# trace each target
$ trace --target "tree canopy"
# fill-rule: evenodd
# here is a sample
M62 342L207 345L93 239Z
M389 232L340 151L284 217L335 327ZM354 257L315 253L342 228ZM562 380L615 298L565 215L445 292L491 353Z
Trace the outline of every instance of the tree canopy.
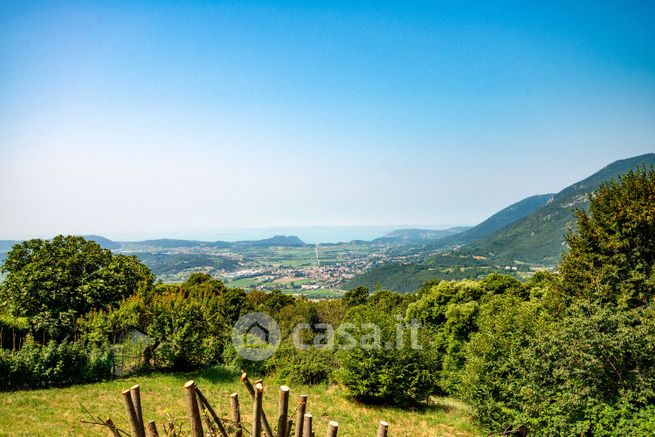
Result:
M54 338L61 338L71 334L76 317L95 309L106 308L131 295L140 288L152 286L154 278L149 269L134 256L114 255L110 250L101 248L96 242L88 241L81 237L60 235L51 240L33 239L15 245L5 259L1 271L7 275L0 288L0 300L12 315L28 317L33 329L42 330Z

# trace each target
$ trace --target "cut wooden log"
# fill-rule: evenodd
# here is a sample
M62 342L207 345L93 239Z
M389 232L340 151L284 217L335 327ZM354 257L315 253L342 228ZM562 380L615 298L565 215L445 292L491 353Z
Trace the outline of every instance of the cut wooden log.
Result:
M243 373L240 378L242 382L246 387L246 388L254 401L255 395L255 389L249 379L247 373ZM273 433L265 413L262 408L262 423L264 431L266 437L275 437Z
M187 411L191 426L192 437L204 437L204 433L197 399L196 382L190 379L184 386L187 398Z
M237 393L232 393L230 397L231 403L231 407L232 417L234 421L235 425L235 437L242 437L243 435L241 420L239 401Z
M147 423L147 433L148 437L159 437L159 436L155 421L153 420L152 420Z
M377 437L387 437L388 431L388 427L389 427L388 423L384 421L380 421L377 433Z
M303 430L303 436L308 437L312 437L312 424L313 418L312 414L308 413L304 413Z
M286 430L288 414L289 387L284 385L280 387L279 397L278 412L278 426L277 433L278 437L286 437Z
M209 403L207 399L196 385L195 387L197 396L207 411L211 416L219 430L221 437L229 437L227 431L222 422L213 409Z
M330 421L328 425L326 437L337 437L338 427L338 423L335 421Z
M141 401L140 386L137 384L130 388L130 394L138 420L139 420L139 425L141 429L141 433L145 436L145 428L143 420L142 408Z
M290 437L291 435L291 430L293 425L293 421L290 417L287 422L285 437Z
M122 392L122 396L128 418L134 436L137 437L145 437L145 436L134 407L131 395L130 390L125 390Z
M257 383L255 386L255 398L253 404L253 420L251 437L260 437L262 428L262 409L263 387L261 383Z
M108 429L109 429L111 437L121 437L121 435L119 431L111 419L111 418L108 417L104 422Z
M303 437L303 425L304 417L306 410L308 395L300 395L299 399L299 403L297 408L296 425L295 437ZM310 435L306 437L311 437Z

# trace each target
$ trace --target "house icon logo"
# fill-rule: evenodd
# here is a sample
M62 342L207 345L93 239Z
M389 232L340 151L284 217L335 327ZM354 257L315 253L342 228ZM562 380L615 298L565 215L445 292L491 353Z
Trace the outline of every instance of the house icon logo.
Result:
M237 352L243 358L252 361L262 361L272 356L279 346L281 340L279 327L276 321L268 315L260 312L245 314L237 321L232 330L232 342Z

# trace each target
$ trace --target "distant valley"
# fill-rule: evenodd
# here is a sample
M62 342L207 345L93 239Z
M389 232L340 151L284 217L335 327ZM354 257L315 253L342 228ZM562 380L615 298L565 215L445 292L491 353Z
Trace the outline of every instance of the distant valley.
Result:
M612 163L598 172L556 193L531 196L503 209L476 226L439 229L410 228L393 230L377 238L336 243L307 244L295 235L276 235L270 238L229 242L174 239L155 239L120 243L98 235L86 235L89 239L114 252L137 256L164 282L181 282L194 272L205 272L222 279L230 286L268 290L280 289L286 292L314 297L338 296L342 291L359 285L403 291L415 291L423 282L436 279L481 278L493 272L503 272L525 279L537 270L555 267L565 247L564 236L574 224L574 210L588 208L588 197L600 184L640 165L655 165L655 154L648 154ZM0 262L18 241L0 241Z

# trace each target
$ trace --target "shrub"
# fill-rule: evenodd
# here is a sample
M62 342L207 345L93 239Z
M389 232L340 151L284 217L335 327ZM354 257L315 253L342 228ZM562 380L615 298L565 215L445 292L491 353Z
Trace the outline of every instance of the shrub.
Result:
M338 351L340 367L337 373L339 381L347 387L354 398L366 402L402 405L419 403L426 400L435 393L436 385L434 369L435 365L435 354L425 338L419 338L422 349L413 348L409 333L405 330L402 343L398 346L396 334L396 325L401 322L389 312L381 312L374 308L363 306L353 307L345 321L355 324L356 328L348 331L360 344L351 349ZM367 323L375 324L380 330L380 348L361 347L372 345L366 340L372 331L363 324ZM339 345L344 347L345 343L341 338Z
M97 348L86 349L79 343L62 342L58 343L52 341L43 347L32 343L27 344L17 352L0 351L0 389L5 390L24 388L33 388L96 381L112 377L113 361L113 355L109 348L101 349Z
M330 350L313 348L306 350L299 350L290 344L285 344L280 347L272 361L272 366L276 372L276 378L279 383L313 385L330 381L333 372L337 364L334 351Z

